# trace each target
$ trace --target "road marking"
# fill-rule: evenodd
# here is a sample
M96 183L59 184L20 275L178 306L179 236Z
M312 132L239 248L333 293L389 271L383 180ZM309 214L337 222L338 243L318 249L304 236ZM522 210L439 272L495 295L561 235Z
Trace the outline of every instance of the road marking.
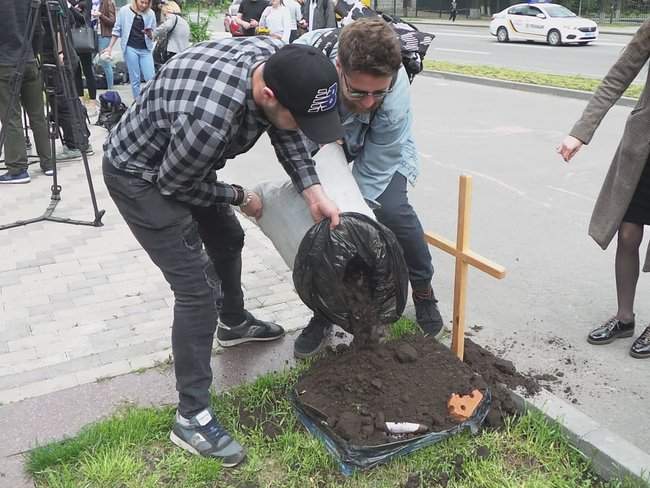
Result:
M560 188L548 185L547 184L547 188L555 191L559 192L579 198L587 201L591 203L595 203L595 199L575 192Z
M446 32L430 32L428 33L433 33L438 37L448 36L451 37L459 37L474 38L489 39L492 37L489 33L487 34L482 35L470 34L465 34L457 33L449 34Z
M624 47L628 45L624 43L622 43L604 42L600 41L595 41L594 40L593 45L611 46L620 47Z
M485 35L469 34L465 34L458 31L440 31L436 32L432 32L438 37L445 37L443 36L455 37L476 38L488 40L493 40L496 44L496 39L491 34ZM625 47L627 43L620 43L596 40L592 41L588 41L594 45L618 47ZM500 45L510 47L527 47L536 46L524 42L520 44L514 43L499 43ZM551 46L538 45L537 47L552 49L554 48Z
M453 52L456 53L478 54L481 55L490 55L491 53L483 51L464 50L460 49L440 48L434 48L435 51Z

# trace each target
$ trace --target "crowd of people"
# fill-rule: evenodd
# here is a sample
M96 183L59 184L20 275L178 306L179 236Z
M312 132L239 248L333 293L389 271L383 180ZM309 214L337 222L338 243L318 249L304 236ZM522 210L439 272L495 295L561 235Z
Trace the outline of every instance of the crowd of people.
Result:
M406 260L418 325L426 335L436 336L444 326L432 285L434 270L420 220L409 202L408 187L418 179L418 153L413 134L409 78L402 64L401 45L391 26L379 17L362 18L343 27L325 53L320 48L319 39L337 27L331 0L306 0L298 9L291 0L242 0L237 18L246 35L187 46L188 28L180 15L179 5L168 1L158 22L148 0L135 0L116 12L111 0L94 0L87 6L74 4L69 14L95 26L102 40L101 62L109 62L118 39L126 61L135 99L104 143L102 168L106 188L134 236L165 277L174 293L172 344L179 402L170 440L193 454L220 459L225 467L238 465L245 457L245 450L222 426L209 408L209 390L212 380L210 360L214 335L222 347L277 340L285 334L281 325L259 319L245 309L241 279L244 233L233 209L258 218L264 209L261 197L249 189L217 178L217 170L251 148L263 132L268 134L280 163L304 198L315 222L327 218L334 229L339 223L339 211L321 187L312 157L321 145L336 142L342 145L361 193L374 209L375 217L395 234ZM594 213L590 233L603 248L618 233L616 272L619 306L617 315L587 335L591 344L605 344L634 333L633 301L639 272L638 253L644 226L650 223L650 150L645 140L648 118L643 108L634 112ZM634 78L650 56L650 21L643 24L558 150L567 162L590 140L603 116ZM38 67L32 50L25 54L23 102L36 138L45 131ZM309 358L321 351L332 325L316 313L294 342L294 356ZM6 146L7 172L0 179L19 179L26 171L24 148ZM167 36L170 57L155 77L152 51L154 38ZM0 109L4 114L9 66L18 62L0 51ZM23 0L15 0L11 46L19 46L25 8ZM634 357L650 358L650 326L635 340L631 352ZM21 132L19 106L2 122L14 135ZM36 142L43 172L50 172L48 146ZM89 77L81 55L75 71ZM70 147L71 151L89 151L87 147ZM91 101L95 95L86 78ZM7 20L0 17L0 31ZM269 35L257 35L265 28Z

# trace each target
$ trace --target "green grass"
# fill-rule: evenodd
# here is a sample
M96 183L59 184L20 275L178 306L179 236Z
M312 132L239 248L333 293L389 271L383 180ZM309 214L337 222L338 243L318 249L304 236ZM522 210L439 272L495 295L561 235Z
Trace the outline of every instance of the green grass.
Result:
M556 87L594 92L602 80L582 76L558 75L524 71L485 65L469 65L452 63L444 61L433 61L425 60L425 69L446 72L463 74L480 77ZM643 84L633 84L625 91L624 96L638 99L643 89Z
M261 487L278 488L333 487L356 488L395 488L403 486L409 477L418 480L421 487L435 487L441 476L449 475L449 488L635 488L639 485L631 481L600 482L590 471L588 463L569 444L557 426L549 424L538 414L529 413L517 419L511 419L501 431L484 431L478 435L463 434L366 472L357 473L348 478L341 476L333 459L319 442L302 428L292 410L288 395L297 378L310 365L303 364L285 372L268 374L251 383L213 397L213 409L222 422L249 449L246 463L233 470L223 468L219 462L190 455L172 445L167 438L174 416L174 408L126 408L110 419L89 426L74 438L37 448L28 455L27 470L34 477L37 488L177 488L248 488ZM395 338L417 333L415 326L409 320L400 320L391 330L390 337ZM488 448L490 454L484 458L476 455L478 447ZM457 456L463 456L462 468L457 467Z

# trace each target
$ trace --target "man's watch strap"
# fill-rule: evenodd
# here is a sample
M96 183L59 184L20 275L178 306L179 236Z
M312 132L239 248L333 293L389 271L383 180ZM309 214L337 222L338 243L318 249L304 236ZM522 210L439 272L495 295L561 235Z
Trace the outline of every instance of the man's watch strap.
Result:
M239 185L231 185L236 192L236 196L232 204L241 207L245 207L251 202L252 198L252 192L244 188Z

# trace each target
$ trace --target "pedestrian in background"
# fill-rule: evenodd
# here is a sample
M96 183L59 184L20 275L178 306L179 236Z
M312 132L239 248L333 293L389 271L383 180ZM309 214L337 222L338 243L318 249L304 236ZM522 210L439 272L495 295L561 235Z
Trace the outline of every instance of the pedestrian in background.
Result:
M157 40L167 37L167 60L188 48L190 43L190 28L189 24L181 15L181 8L175 1L171 0L162 5L163 22L158 26L154 32L154 38Z
M141 89L141 78L146 82L153 78L155 73L152 53L153 47L153 33L156 26L155 14L150 7L150 0L132 0L130 5L125 5L119 10L112 33L112 37L109 45L104 52L111 56L113 47L119 38L127 68L134 98L139 96Z
M107 90L112 90L114 85L113 67L111 58L101 54L105 49L109 46L116 17L116 7L113 0L99 0L99 3L95 4L95 0L93 0L93 8L91 14L95 28L98 34L98 49L100 54L97 58L97 63L103 68L106 79L107 86Z
M305 0L303 7L303 16L307 21L307 27L308 31L326 28L332 28L337 27L333 0Z
M271 5L264 10L260 18L260 27L268 28L270 36L288 43L290 42L291 26L290 12L284 5L283 0L271 0Z
M76 52L80 62L75 72L75 82L78 94L82 103L86 106L87 112L90 117L98 115L98 108L96 98L96 82L93 67L93 59L96 51ZM71 10L74 16L76 27L85 27L92 28L91 6L92 8L91 0L82 0L74 1L69 2L73 5ZM85 79L85 85L88 91L88 99L86 102L83 79Z
M237 15L236 22L242 27L244 36L252 36L256 35L256 30L259 25L259 21L263 12L269 4L266 0L243 0L240 4L239 11Z
M633 336L635 327L634 301L640 266L639 250L645 226L650 224L650 146L649 142L650 112L648 81L637 105L628 118L623 135L596 203L589 227L589 235L605 250L616 233L618 236L615 263L615 273L618 307L617 314L589 333L587 342L597 345L611 343L614 339ZM588 144L603 118L634 80L650 57L650 20L646 20L641 26L591 98L581 117L557 149L565 161L571 160L584 144ZM650 325L631 345L630 354L636 358L650 358ZM642 271L650 272L650 245Z
M298 26L301 22L303 18L302 15L301 4L296 0L284 0L284 6L288 9L290 16L290 30L289 43L293 42L298 36Z
M457 14L457 4L456 0L452 0L451 3L450 9L450 13L449 20L453 22L455 22Z

